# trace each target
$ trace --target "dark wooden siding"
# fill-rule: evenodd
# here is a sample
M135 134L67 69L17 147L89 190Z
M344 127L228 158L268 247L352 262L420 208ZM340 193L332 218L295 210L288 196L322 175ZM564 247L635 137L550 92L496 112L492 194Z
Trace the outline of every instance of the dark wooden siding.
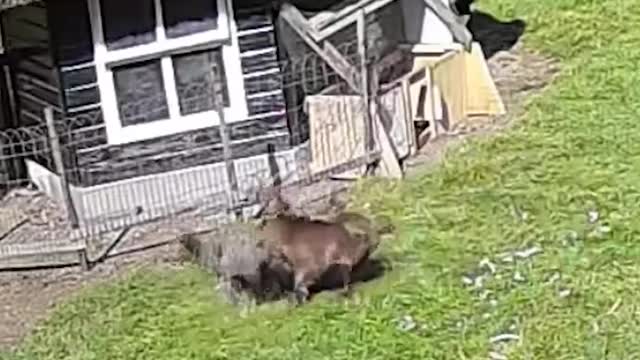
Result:
M92 35L86 0L50 0L48 4L52 34L52 38L55 44L54 54L59 67L61 85L64 96L66 112L71 114L80 113L89 110L98 109L100 105L100 97L97 82L96 71L93 61L93 46Z
M284 113L286 109L283 92L282 77L277 51L277 47L275 35L275 24L270 8L261 7L247 8L238 7L242 1L237 1L234 10L238 33L238 40L248 108L250 116L255 117L278 114L282 114L281 129L286 129L287 125Z
M43 122L43 108L51 106L58 110L62 109L59 80L52 54L47 10L43 3L38 2L4 11L2 15L2 25L4 45L10 60L12 70L14 91L18 110L19 125L28 125Z
M75 155L73 164L77 171L74 183L86 186L222 161L222 148L217 127L194 131L123 145L108 145L105 126L100 113L100 100L93 57L93 47L86 0L50 0L49 6L52 19L52 35L57 45L54 53L60 69L61 86L64 93L66 113L73 122L75 129L72 141ZM281 78L270 9L260 8L245 9L236 7L235 17L238 25L241 62L250 115L248 119L228 124L232 145L232 156L238 158L266 153L269 146L282 150L289 148L291 144L285 112Z
M105 128L100 118L95 117L92 124L88 123L74 133L74 140L76 157L75 164L78 170L73 182L79 185L88 186L140 176L180 169L223 161L222 147L218 127L177 134L156 139L121 145L107 145ZM272 132L271 129L279 122L281 118L265 119L237 122L229 125L231 148L233 159L268 153L270 145L278 152L290 148L289 135L285 132Z

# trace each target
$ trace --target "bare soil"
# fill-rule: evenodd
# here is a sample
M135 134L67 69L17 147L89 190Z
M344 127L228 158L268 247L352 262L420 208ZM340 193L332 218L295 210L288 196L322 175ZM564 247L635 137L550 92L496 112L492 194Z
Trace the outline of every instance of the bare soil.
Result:
M82 287L121 276L136 268L147 266L179 266L181 259L178 245L168 241L177 234L171 223L148 225L134 228L124 236L115 256L102 262L89 271L84 273L78 266L56 269L0 272L0 350L9 349L18 344L38 322L47 317L53 307ZM475 131L448 136L443 136L429 143L413 158L406 162L410 176L414 169L435 165L441 161L447 149L463 141L471 136L492 134L509 126L521 115L526 98L539 91L549 83L558 69L558 63L544 56L526 51L519 42L509 51L498 52L489 61L489 66L507 109L506 115L489 119L474 119ZM4 221L0 220L0 243L20 242L37 237L56 239L68 236L68 228L60 223L64 212L38 195L23 192L6 197L2 202ZM296 194L283 194L297 207L307 213L321 214L330 210L331 206L323 195L346 187L344 182L315 184L313 188L302 189ZM178 221L182 228L200 229L201 222L184 218ZM142 251L130 252L131 244L142 245L163 243L165 239L169 243ZM338 202L345 200L338 197Z

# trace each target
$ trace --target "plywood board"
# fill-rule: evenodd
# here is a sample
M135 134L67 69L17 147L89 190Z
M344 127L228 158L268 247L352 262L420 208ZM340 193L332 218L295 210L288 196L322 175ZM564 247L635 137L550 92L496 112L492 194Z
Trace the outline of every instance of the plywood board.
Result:
M366 108L360 96L342 96L317 95L305 97L306 107L309 117L311 158L310 169L312 173L320 172L365 155L364 129Z
M465 86L465 63L464 52L455 52L454 56L449 56L435 65L433 69L433 83L440 93L439 96L434 98L436 104L439 102L444 103L444 113L440 122L445 131L451 129L454 124L461 121L465 118L466 91Z
M374 135L381 154L381 160L376 170L377 175L389 177L398 179L403 177L403 172L398 161L397 153L393 146L392 139L389 135L388 131L384 126L381 120L382 117L377 113L382 107L382 106L377 98L373 113L374 131Z
M358 158L365 155L364 130L366 108L360 96L345 96L316 95L307 97L305 106L309 115L311 160L310 168L313 173L320 172ZM402 89L400 85L396 88L390 90L380 97L378 102L384 113L380 114L373 103L370 112L375 120L377 116L382 121L374 121L373 131L376 139L376 150L384 151L395 158L407 156L410 151L409 132L406 119L407 113ZM388 138L391 148L385 149L380 148L381 143L386 142L383 136ZM390 175L398 173L393 169L388 169ZM362 174L360 169L356 174Z
M466 52L460 49L442 53L422 53L416 45L413 73L424 70L426 76L421 80L409 85L410 91L411 115L415 120L435 121L439 129L446 131L454 128L456 124L467 121L470 115L497 115L505 113L505 108L490 73L479 43L473 43L471 52Z
M467 95L466 104L466 111L467 115L500 115L506 112L504 105L489 70L482 50L479 43L473 42L471 53L463 53L466 76L465 83Z
M391 124L384 124L387 129L398 158L403 158L409 155L411 145L410 140L410 131L406 119L410 116L407 111L405 103L404 93L400 82L396 87L380 96L380 103L385 114L383 116L383 121L388 120Z

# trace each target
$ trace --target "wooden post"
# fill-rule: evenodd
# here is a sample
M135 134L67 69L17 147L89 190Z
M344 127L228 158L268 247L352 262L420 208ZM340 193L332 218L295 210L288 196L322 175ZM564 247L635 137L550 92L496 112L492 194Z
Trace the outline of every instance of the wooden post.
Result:
M218 71L219 67L218 65L214 65L211 70L211 74L213 83L213 93L212 100L217 112L219 120L219 130L223 148L223 156L230 187L229 195L230 203L228 209L235 209L235 214L240 216L240 210L236 208L238 189L237 177L232 156L229 134L227 130L224 111L224 100L222 90L221 77Z
M430 64L428 67L428 76L429 76L428 80L429 84L428 85L430 94L429 99L431 108L432 122L433 127L431 132L435 140L438 136L439 131L438 130L438 122L436 108L436 100L434 74L433 68Z
M362 9L358 11L357 24L357 30L358 52L360 60L360 79L361 81L360 88L364 106L366 107L365 112L364 136L365 154L369 154L373 151L374 143L372 133L372 116L371 111L369 76L367 61L366 36L366 16L365 11ZM366 173L369 173L372 169L368 165Z
M63 159L62 150L60 143L59 137L55 128L54 115L53 110L50 106L44 109L44 113L52 155L56 173L60 176L61 188L64 204L68 219L71 224L72 228L78 228L79 223L77 213L73 201L68 181ZM87 255L86 245L85 248L78 251L79 262L84 271L89 270L89 263Z
M46 107L44 111L45 120L47 126L51 149L55 170L59 174L61 182L62 192L64 198L65 208L69 220L74 228L78 228L78 217L73 202L63 160L62 151L58 135L55 127L53 109L50 107Z

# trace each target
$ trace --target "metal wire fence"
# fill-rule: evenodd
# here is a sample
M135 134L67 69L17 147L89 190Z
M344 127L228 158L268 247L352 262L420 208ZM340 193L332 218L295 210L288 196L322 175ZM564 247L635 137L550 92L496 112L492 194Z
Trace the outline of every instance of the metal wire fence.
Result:
M31 159L39 162L47 166L51 166L51 160L49 144L47 136L47 131L45 126L36 125L34 126L24 127L0 131L0 190L5 192L9 189L13 187L26 185L28 181L24 159Z
M102 112L94 111L72 116L43 117L41 125L0 132L0 189L8 189L34 183L42 193L15 191L4 198L0 208L9 213L0 227L0 259L37 253L37 259L26 262L0 262L11 265L85 261L87 255L96 260L111 251L134 226L143 235L135 236L131 246L145 246L170 240L178 234L217 226L251 214L257 205L259 190L278 182L285 185L284 193L299 207L343 189L322 182L331 176L355 169L360 170L378 158L377 150L365 151L362 130L342 126L349 120L360 121L363 127L370 109L363 96L355 94L331 68L315 54L308 54L302 60L281 62L279 73L245 82L248 118L232 118L217 105L226 102L216 87L216 73L183 86L178 110L186 123L193 114L207 117L210 121L207 125L155 138L118 144L110 142ZM133 92L120 106L120 116L138 116L135 126L152 126L166 120L149 117L158 113L158 104L167 104L166 94L139 96ZM324 111L321 101L313 108L305 99L316 94L346 94L348 99L330 103L332 111ZM339 48L350 62L358 65L359 59L353 44L347 42ZM389 68L380 67L368 70L379 83L391 78ZM313 159L311 149L315 147L325 153L339 153L338 159ZM309 139L312 126L316 138Z

